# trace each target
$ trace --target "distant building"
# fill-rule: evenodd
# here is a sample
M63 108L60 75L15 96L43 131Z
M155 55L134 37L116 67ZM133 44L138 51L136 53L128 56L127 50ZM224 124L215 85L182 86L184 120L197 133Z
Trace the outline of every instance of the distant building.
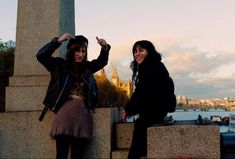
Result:
M187 105L188 103L188 98L185 96L180 95L178 96L177 97L177 105Z
M131 80L120 80L118 75L116 67L114 67L112 71L111 82L115 87L119 88L126 93L126 94L129 98L132 94L133 92L133 85ZM108 79L105 73L105 70L103 69L101 69L100 74L101 78L106 79Z

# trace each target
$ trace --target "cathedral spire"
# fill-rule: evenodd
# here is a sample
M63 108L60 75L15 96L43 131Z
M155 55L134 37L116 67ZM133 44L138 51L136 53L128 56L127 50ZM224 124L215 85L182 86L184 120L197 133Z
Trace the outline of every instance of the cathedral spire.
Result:
M118 87L119 87L119 78L116 67L114 65L111 79L113 84Z
M103 79L107 79L104 68L102 68L100 72L100 77Z

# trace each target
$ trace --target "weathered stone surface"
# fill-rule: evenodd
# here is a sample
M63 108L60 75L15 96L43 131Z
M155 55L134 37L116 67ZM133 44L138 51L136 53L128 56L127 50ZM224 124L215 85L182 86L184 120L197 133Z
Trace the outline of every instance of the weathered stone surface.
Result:
M201 158L209 159L207 158L220 159L220 131L218 126L214 125L200 125L202 126L194 125L175 125L171 126L152 127L148 128L148 158L154 159L155 158L181 158L185 157L198 158L203 159Z
M58 36L65 32L75 33L75 21L74 0L39 0L19 0L18 3L17 21L16 38L16 51L15 55L14 76L43 75L48 75L47 71L37 62L35 55L39 48L54 37ZM65 51L62 49L59 54L61 54Z
M38 121L39 116L42 111L35 111L31 112L18 112L0 113L0 158L55 158L55 141L49 136L51 125L52 120L54 115L52 112L48 112L42 122ZM85 158L100 159L106 159L110 158L112 149L112 145L113 139L112 139L114 122L118 122L118 112L116 108L97 108L96 113L92 114L93 116L94 129L92 142L90 144Z
M120 150L116 150L112 152L112 159L127 159L128 157L129 149L118 149Z
M6 92L6 94L8 98L6 98L6 106L5 111L9 112L10 111L30 111L41 110L44 108L43 101L44 98L46 93L47 86L32 86L30 87L24 86L22 87L7 87Z
M6 107L5 109L7 112L12 111L23 111L28 110L32 111L37 110L42 110L44 106L43 107L43 102L46 92L47 86L49 82L50 76L27 76L21 77L13 76L15 77L11 77L9 82L11 86L6 88Z
M88 148L89 151L87 151L86 158L93 159L107 159L111 157L111 153L113 145L112 144L114 139L112 138L113 134L114 124L116 122L118 122L119 118L118 114L118 110L115 108L100 108L98 109L97 109L95 114L93 114L94 125L93 138L93 139Z
M37 86L47 86L49 82L50 78L50 76L48 75L44 76L20 76L22 77L15 76L11 77L9 81L9 85L13 86L11 87L17 86L15 87L19 86L22 87Z
M10 79L9 87L6 88L6 105L5 107L6 111L29 111L40 110L43 106L38 103L42 103L43 98L45 94L45 87L48 83L49 79L49 74L47 70L38 62L36 58L36 54L40 48L48 42L54 37L57 37L66 32L73 34L75 33L75 21L74 0L29 0L19 0L18 3L17 22L16 37L16 48L15 52L14 75ZM62 57L65 52L66 42L55 53L56 56L61 55Z
M54 141L50 138L49 133L51 124L51 120L53 116L53 114L49 112L45 117L43 122L38 122L39 112L12 112L10 113L0 113L0 158L55 158L55 145Z
M121 149L130 148L132 139L133 132L134 128L134 124L132 123L118 123L115 125L116 131L116 147L117 149Z

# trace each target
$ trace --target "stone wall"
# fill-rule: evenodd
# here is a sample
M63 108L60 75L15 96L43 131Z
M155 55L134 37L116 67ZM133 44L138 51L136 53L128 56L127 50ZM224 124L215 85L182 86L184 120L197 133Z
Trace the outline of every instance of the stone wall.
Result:
M54 114L49 111L42 122L38 121L38 118L41 112L39 111L33 111L31 112L12 112L0 113L0 158L25 158L29 159L40 158L55 158L55 141L51 139L49 135L52 121ZM94 129L93 135L93 139L89 146L86 158L99 159L103 158L106 159L110 158L112 149L113 123L119 121L119 117L117 108L98 108L93 115Z

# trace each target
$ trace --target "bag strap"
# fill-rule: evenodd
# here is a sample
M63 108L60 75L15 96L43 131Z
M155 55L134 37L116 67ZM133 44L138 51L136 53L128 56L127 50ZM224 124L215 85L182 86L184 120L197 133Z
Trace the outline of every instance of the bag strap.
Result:
M42 121L45 115L48 110L47 106L46 105L41 113L40 118L39 116L39 121Z

